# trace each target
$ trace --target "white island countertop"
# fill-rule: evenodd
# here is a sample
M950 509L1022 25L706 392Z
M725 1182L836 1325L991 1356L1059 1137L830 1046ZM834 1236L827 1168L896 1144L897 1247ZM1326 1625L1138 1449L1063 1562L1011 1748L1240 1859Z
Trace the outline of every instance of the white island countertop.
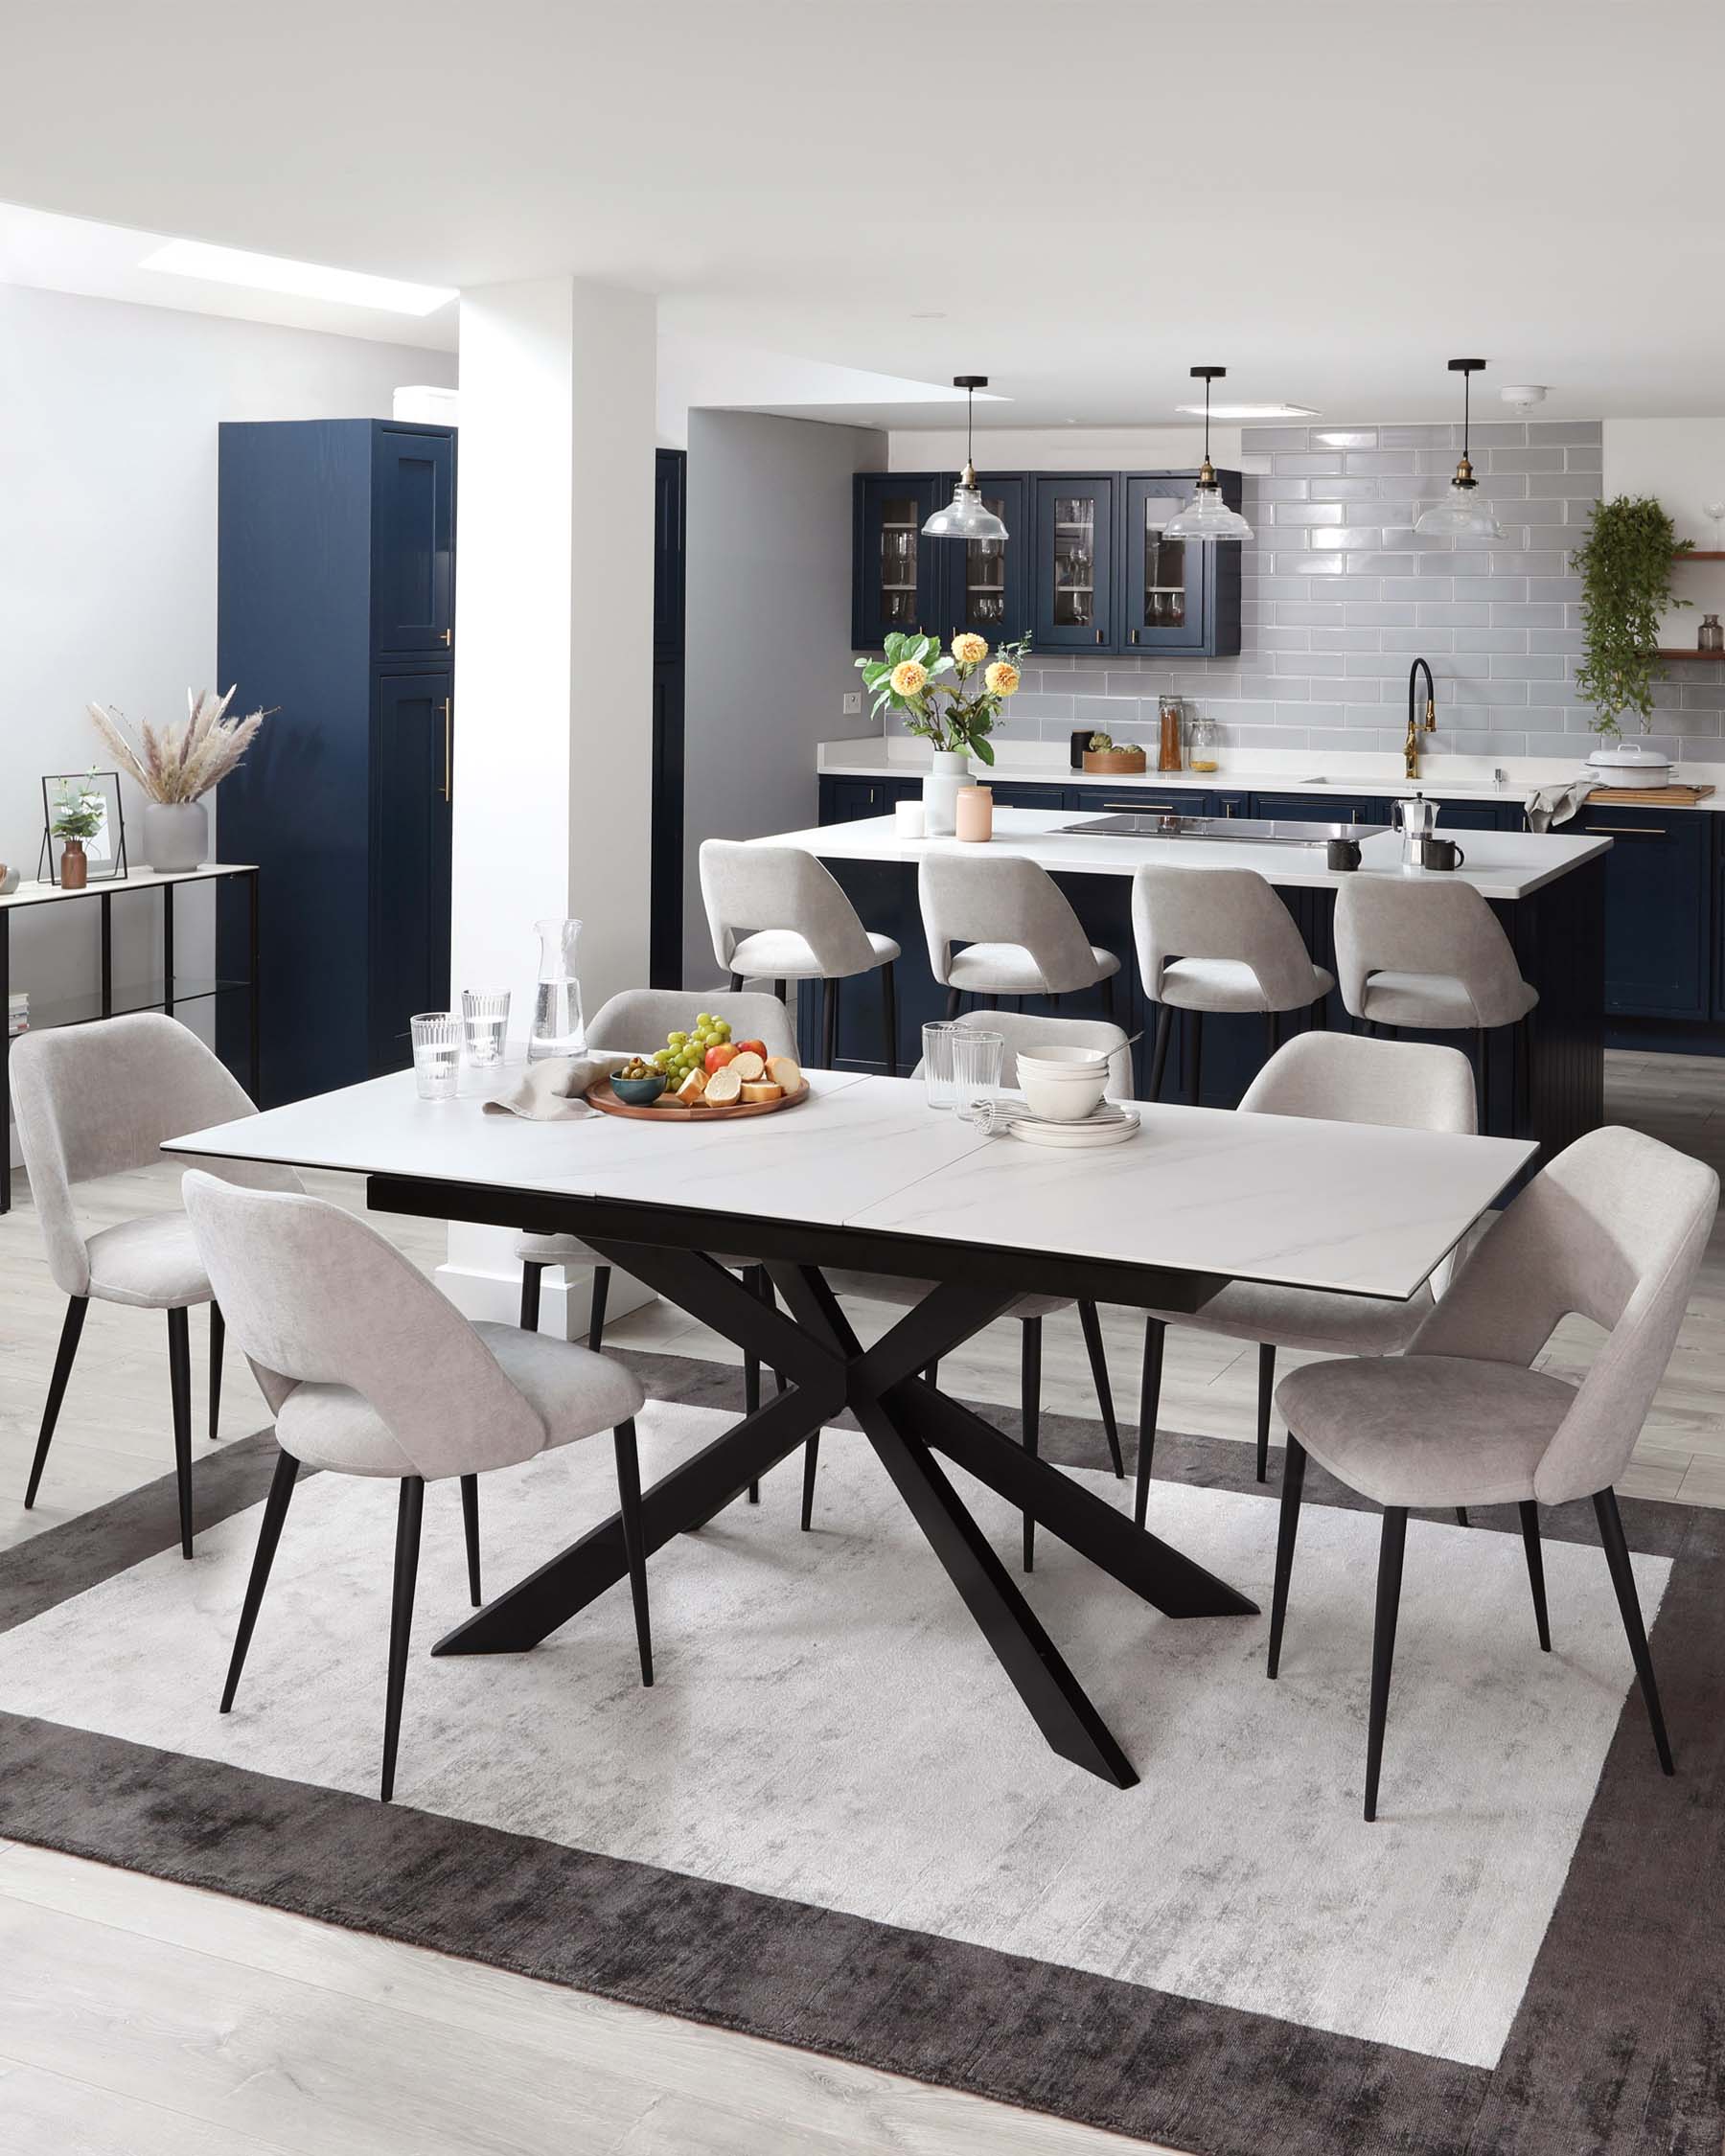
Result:
M1362 841L1362 868L1357 872L1329 871L1322 847L1232 840L1168 839L1071 835L1061 828L1081 819L1082 812L996 808L992 850L1023 856L1054 873L1130 876L1142 864L1189 868L1251 868L1281 887L1337 888L1353 873L1464 880L1488 899L1518 901L1609 850L1610 837L1469 831L1454 833L1465 854L1465 866L1454 872L1403 871L1400 835L1389 831ZM949 838L901 840L891 815L841 822L758 838L756 844L800 847L826 860L874 861L912 866L932 849L975 854L982 849Z

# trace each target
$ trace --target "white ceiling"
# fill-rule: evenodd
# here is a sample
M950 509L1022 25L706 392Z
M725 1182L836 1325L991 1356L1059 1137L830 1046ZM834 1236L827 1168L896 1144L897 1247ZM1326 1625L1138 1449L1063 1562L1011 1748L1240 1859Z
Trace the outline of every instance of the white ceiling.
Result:
M1331 418L1451 416L1450 355L1486 355L1484 404L1504 381L1552 384L1542 417L1725 413L1725 9L1715 0L304 0L287 14L185 0L165 9L64 0L10 17L0 198L122 225L457 287L567 270L660 293L665 332L914 381L985 371L1011 402L978 409L978 424L1166 423L1197 359L1228 363L1230 395L1307 402ZM829 412L916 425L919 407L863 393Z

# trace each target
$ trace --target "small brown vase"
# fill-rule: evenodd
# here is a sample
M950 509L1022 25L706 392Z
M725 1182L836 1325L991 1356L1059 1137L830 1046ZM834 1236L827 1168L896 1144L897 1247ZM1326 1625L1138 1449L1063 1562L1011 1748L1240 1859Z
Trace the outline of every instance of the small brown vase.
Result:
M73 890L86 888L88 864L82 840L69 838L64 840L60 865L60 882L62 889Z

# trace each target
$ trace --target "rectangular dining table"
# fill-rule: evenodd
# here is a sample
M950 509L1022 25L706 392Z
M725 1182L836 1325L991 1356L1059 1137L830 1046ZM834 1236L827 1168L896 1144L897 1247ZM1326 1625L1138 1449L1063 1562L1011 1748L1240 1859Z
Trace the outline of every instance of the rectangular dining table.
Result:
M1029 1292L1167 1311L1195 1311L1230 1279L1406 1299L1414 1294L1531 1157L1530 1142L1146 1104L1134 1140L1098 1150L1046 1150L929 1109L921 1082L813 1070L809 1097L780 1113L724 1122L583 1117L535 1122L483 1109L518 1072L466 1077L461 1098L426 1103L402 1072L172 1140L171 1155L349 1171L364 1176L376 1210L572 1235L781 1374L787 1388L657 1480L642 1499L648 1552L702 1526L847 1408L1053 1751L1123 1788L1138 1774L940 1464L954 1464L1172 1619L1254 1615L1255 1602L931 1383L923 1372ZM621 1519L613 1514L454 1628L431 1651L441 1656L529 1650L627 1574ZM833 1268L926 1281L928 1292L869 1347L861 1344L824 1276ZM767 1300L706 1252L764 1265L778 1297Z

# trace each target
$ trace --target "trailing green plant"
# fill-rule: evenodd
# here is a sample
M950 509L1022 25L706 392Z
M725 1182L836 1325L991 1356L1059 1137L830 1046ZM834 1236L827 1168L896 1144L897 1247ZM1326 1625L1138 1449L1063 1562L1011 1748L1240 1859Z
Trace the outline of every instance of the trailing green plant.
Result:
M987 737L1000 720L1004 704L1021 686L1021 663L1030 645L1028 636L1000 646L991 660L986 640L976 632L958 632L946 653L935 637L894 631L885 636L883 658L860 657L855 662L873 697L872 711L878 717L889 710L901 715L908 732L930 740L935 751L974 754L987 766L995 762L994 750Z
M1665 677L1656 650L1661 614L1672 608L1691 603L1673 597L1670 573L1673 558L1692 550L1692 540L1677 541L1671 518L1652 497L1622 495L1597 505L1586 542L1572 555L1572 567L1583 580L1582 607L1585 657L1575 677L1576 689L1597 709L1593 728L1603 736L1621 736L1624 713L1635 712L1645 733L1653 712L1652 687Z

